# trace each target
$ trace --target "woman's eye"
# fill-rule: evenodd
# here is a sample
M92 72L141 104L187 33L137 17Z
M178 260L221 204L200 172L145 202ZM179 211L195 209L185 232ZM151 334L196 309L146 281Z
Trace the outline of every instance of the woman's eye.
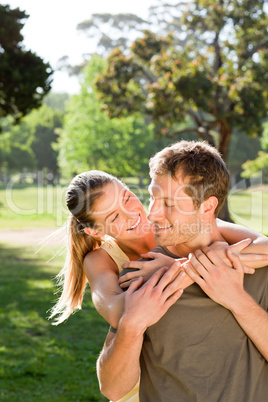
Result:
M173 205L169 205L166 203L165 202L165 207L170 208L175 206Z
M129 201L130 197L130 196L131 195L127 196L125 203L127 203Z
M111 222L112 223L116 220L119 215L120 214L116 214L116 215Z

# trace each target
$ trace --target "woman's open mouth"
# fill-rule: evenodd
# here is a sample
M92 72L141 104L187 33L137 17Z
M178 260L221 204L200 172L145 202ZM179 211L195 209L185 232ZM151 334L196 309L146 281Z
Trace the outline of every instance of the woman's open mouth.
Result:
M127 229L127 231L135 229L140 223L141 221L141 216L139 215L137 220L131 227Z

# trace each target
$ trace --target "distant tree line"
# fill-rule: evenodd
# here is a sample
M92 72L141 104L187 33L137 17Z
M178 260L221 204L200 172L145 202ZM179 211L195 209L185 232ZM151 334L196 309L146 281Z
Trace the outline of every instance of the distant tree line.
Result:
M97 14L77 27L92 36L98 37L98 48L105 57L89 55L82 68L67 66L73 72L80 72L81 82L80 93L69 98L64 94L52 94L46 96L43 106L22 118L23 112L16 116L3 113L1 121L2 131L0 138L0 172L7 177L16 172L40 170L50 173L50 177L70 177L79 172L90 169L101 169L122 177L133 176L148 177L148 160L150 156L165 146L180 139L199 139L206 140L219 148L228 163L233 182L250 175L260 169L267 169L268 130L266 125L268 94L267 16L264 9L264 1L243 0L239 1L195 0L184 10L185 3L178 5L160 4L151 8L150 19L145 20L133 15ZM122 36L121 32L135 32L139 35L134 41ZM106 30L109 25L118 36L110 37ZM14 117L22 119L19 125L13 126ZM156 26L160 29L157 33L152 31Z

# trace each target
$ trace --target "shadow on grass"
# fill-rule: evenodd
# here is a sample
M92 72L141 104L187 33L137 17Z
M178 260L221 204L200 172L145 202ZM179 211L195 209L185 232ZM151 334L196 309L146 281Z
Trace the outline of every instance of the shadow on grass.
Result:
M101 395L98 389L95 367L97 357L102 347L109 326L96 312L91 302L89 291L85 294L85 303L82 310L74 315L65 323L55 327L47 319L48 315L47 311L51 308L55 299L55 288L53 278L60 270L63 261L54 262L47 266L47 255L43 254L36 256L31 248L16 248L1 245L0 250L0 298L1 302L0 315L0 358L1 362L0 373L0 400L34 401L107 401Z

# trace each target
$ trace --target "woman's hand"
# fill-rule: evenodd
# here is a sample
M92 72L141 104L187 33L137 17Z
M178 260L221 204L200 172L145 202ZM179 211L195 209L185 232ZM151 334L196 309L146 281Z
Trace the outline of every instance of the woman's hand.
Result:
M231 266L230 261L227 256L227 251L230 250L234 254L238 256L243 265L244 273L253 274L255 271L254 267L258 268L264 266L268 260L268 254L258 254L244 253L247 247L251 244L252 240L248 238L241 241L232 245L228 245L228 243L224 242L217 241L210 245L210 248L215 251L220 258L228 265Z
M152 259L149 261L131 261L122 265L122 269L133 269L133 271L127 273L122 275L119 279L119 284L122 289L128 288L133 281L134 280L139 277L143 277L143 282L145 282L160 268L164 267L169 267L176 261L171 257L167 256L160 253L149 252L145 254L141 254L141 258ZM180 262L184 262L188 259L179 259Z

